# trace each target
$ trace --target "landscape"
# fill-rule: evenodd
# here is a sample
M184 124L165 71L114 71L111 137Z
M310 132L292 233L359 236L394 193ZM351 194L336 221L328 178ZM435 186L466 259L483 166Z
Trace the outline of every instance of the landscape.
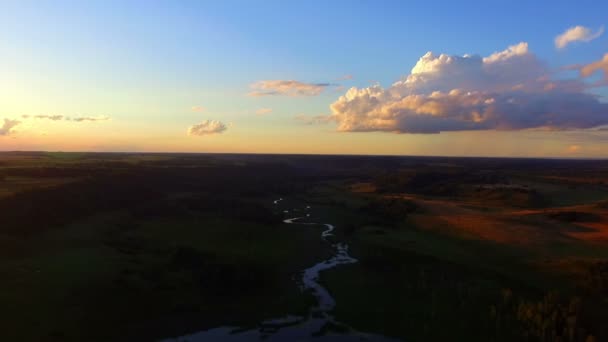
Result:
M30 342L250 342L608 342L608 33L608 3L595 0L508 1L296 0L0 0L0 341Z
M315 334L321 337L373 336L370 340L438 341L448 339L475 341L562 341L601 341L607 339L608 291L608 161L585 160L293 155L37 153L1 153L0 210L3 214L1 240L2 264L3 335L9 340L55 341L169 339L223 327L273 336L283 330L299 332L312 317L329 317ZM323 312L315 288L303 286L302 271L333 256L336 243L346 244L353 261L319 272L318 282L336 302ZM327 221L336 228L325 242L321 237ZM284 219L300 217L300 225L285 223ZM232 329L222 338L239 337Z

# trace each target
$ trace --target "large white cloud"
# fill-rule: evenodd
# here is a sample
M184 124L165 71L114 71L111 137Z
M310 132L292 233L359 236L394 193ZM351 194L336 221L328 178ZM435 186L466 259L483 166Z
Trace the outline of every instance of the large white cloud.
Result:
M228 128L225 124L219 121L211 120L206 120L202 122L189 127L188 134L194 136L200 136L207 135L216 134L224 132Z
M575 26L568 29L563 33L557 36L554 41L556 47L560 49L564 48L571 43L579 41L588 42L595 39L599 37L603 34L604 30L603 26L594 32L589 28L578 25L580 26Z
M2 126L0 126L0 136L6 136L12 133L14 127L20 124L20 121L16 120L7 119L5 118Z
M378 85L360 89L353 87L330 106L332 111L331 119L337 122L339 131L385 131L401 133L438 133L443 131L540 128L557 129L586 128L608 123L608 105L600 103L596 97L584 92L585 85L579 80L553 80L547 67L533 54L529 51L527 43L520 43L484 58L473 55L458 56L436 55L430 52L421 57L409 74L386 89Z

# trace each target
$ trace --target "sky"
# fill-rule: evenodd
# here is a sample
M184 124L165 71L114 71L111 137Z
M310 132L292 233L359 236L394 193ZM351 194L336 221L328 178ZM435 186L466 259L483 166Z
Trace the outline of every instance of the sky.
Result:
M0 150L75 151L359 154L594 158L608 158L608 33L608 4L597 1L249 1L50 1L4 0L0 4Z

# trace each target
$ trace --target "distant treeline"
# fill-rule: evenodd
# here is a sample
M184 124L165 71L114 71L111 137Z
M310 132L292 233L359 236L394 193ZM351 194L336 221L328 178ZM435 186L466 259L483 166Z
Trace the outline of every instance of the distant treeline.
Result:
M243 201L248 197L290 193L306 187L305 178L287 166L262 164L252 166L242 167L230 165L226 166L157 168L149 166L133 166L116 169L92 168L71 168L67 169L53 168L42 168L30 169L29 175L43 174L57 176L74 176L82 180L51 188L38 189L21 192L0 200L0 211L3 215L2 233L29 235L56 226L66 224L86 216L113 210L129 210L134 213L156 215L160 213L171 214L171 210L194 210L220 214L223 212L258 221L267 221L273 217L262 211L261 206L250 203L243 205ZM168 196L173 193L186 193L194 195L177 201L169 201Z
M500 172L485 172L477 170L457 168L452 169L448 168L444 170L435 170L429 167L417 169L409 169L396 172L382 174L375 178L375 184L379 192L386 193L398 193L407 192L434 195L456 195L460 194L462 185L469 184L480 184L509 183L509 178Z

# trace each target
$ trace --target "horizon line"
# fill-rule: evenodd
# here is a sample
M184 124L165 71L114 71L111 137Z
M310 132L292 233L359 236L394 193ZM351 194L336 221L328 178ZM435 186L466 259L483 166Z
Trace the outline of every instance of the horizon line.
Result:
M475 155L471 156L461 155L434 155L380 154L367 154L345 153L340 154L332 153L284 153L262 152L209 152L159 151L62 151L38 150L0 150L0 154L17 153L58 153L69 154L73 153L100 154L124 154L175 155L247 155L270 156L311 156L344 157L386 157L409 158L459 158L463 159L470 158L499 159L521 159L560 160L599 161L604 161L608 160L608 156L604 157L553 157L531 156L493 156Z

